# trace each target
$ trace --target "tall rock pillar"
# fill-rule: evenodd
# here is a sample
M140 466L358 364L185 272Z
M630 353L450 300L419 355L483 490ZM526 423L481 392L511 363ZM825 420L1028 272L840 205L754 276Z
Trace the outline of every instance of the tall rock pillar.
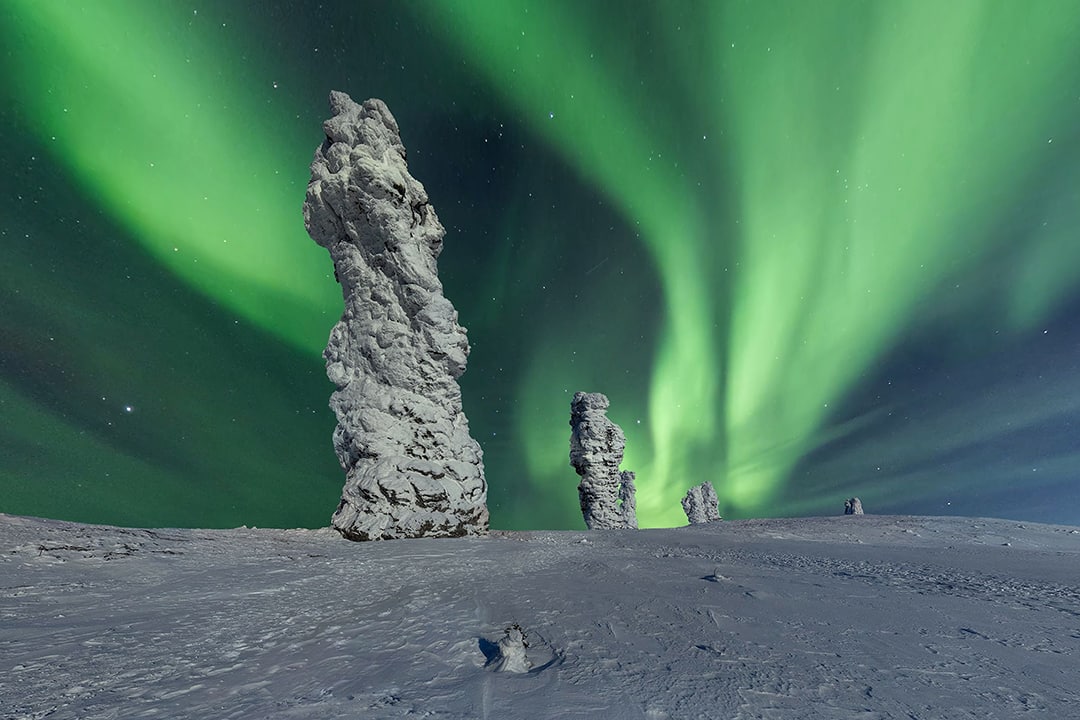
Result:
M621 428L606 417L609 399L601 393L576 392L571 403L570 463L581 478L578 490L584 520L588 529L637 528L634 473L619 470L625 447L625 437Z
M343 92L330 95L332 117L323 124L326 139L316 151L303 210L309 236L329 251L344 298L344 313L332 330L324 355L329 379L337 386L329 401L338 421L332 442L346 477L342 497L331 523L347 538L355 540L458 536L485 533L489 526L481 448L470 435L457 380L465 370L469 348L466 333L437 276L437 262L445 232L422 185L409 174L397 123L384 102L374 99L358 104Z

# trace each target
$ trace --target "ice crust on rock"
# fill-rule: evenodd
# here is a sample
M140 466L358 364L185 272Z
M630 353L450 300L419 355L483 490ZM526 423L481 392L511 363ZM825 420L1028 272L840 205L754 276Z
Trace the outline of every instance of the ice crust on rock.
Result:
M638 525L636 515L636 489L635 482L636 476L633 471L621 471L620 476L619 497L621 514L624 528L633 529L637 529Z
M518 625L514 625L506 629L505 635L497 641L497 654L490 665L495 672L504 672L521 674L529 672L532 667L532 663L527 656L528 643L523 629Z
M681 504L690 524L703 524L721 519L718 510L718 497L711 482L707 481L699 485L690 488L682 500Z
M853 497L845 501L844 515L863 515L864 513L861 501L858 497Z
M344 92L330 94L332 117L323 124L326 139L315 152L303 213L309 236L329 251L344 298L344 313L332 330L324 353L328 378L337 386L329 401L338 421L332 440L346 479L340 504L331 523L345 537L355 540L458 536L486 533L489 521L481 447L470 435L457 380L464 372L469 349L466 333L437 276L437 261L445 232L421 183L409 174L397 123L384 102L373 98L358 105Z
M576 392L571 402L570 463L581 478L578 490L582 513L588 529L637 528L634 477L632 472L619 472L625 446L625 436L620 427L606 417L609 399L601 393Z

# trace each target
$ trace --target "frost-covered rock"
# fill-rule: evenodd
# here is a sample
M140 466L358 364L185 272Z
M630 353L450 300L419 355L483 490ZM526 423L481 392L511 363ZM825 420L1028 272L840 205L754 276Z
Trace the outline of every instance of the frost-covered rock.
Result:
M621 471L619 492L620 510L623 524L622 527L630 529L638 529L638 524L636 514L636 491L635 482L636 476L634 472L630 471Z
M711 482L707 481L699 485L690 488L682 500L681 504L690 524L702 524L721 519L718 510L718 497Z
M523 629L518 625L514 625L506 629L504 637L499 639L496 647L497 653L489 665L495 672L526 673L531 669L532 664L527 656L528 642Z
M712 573L704 577L705 580L712 582L722 582L729 579L723 574L721 566L717 565L714 568Z
M610 400L601 393L576 392L571 403L570 463L581 478L578 490L581 509L586 525L590 529L637 528L635 509L633 473L620 473L619 469L625 446L625 437L620 427L605 417Z
M853 497L845 501L844 514L847 515L862 515L864 513L861 501L858 497Z
M329 251L344 298L343 317L333 328L324 354L328 376L337 388L329 400L338 420L332 440L346 477L342 498L331 522L345 537L356 540L456 536L485 533L489 526L481 448L470 435L457 380L464 372L469 351L466 333L437 276L437 260L445 233L421 184L409 174L397 124L384 102L374 99L358 104L343 92L330 95L332 117L322 125L327 138L315 153L304 209L305 224L312 238Z

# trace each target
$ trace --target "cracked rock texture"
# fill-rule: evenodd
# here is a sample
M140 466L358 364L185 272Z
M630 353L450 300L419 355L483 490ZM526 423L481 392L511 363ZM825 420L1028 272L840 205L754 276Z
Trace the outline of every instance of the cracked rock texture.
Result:
M619 493L620 507L623 523L622 527L630 529L638 529L638 524L636 514L636 498L635 473L631 471L621 471Z
M844 515L860 515L864 514L863 507L861 501L858 497L853 497L845 501Z
M625 437L620 427L606 417L609 400L604 394L576 392L571 403L570 463L581 478L578 490L582 512L586 525L590 529L637 528L634 494L634 474L630 472L619 472L625 446Z
M409 174L397 124L386 105L376 98L357 104L343 92L330 95L332 117L322 125L327 138L316 151L303 210L308 234L330 253L344 297L344 314L333 328L324 354L328 377L336 386L329 403L338 419L332 442L346 476L341 502L331 521L343 536L355 540L460 536L488 532L488 515L481 447L470 435L457 380L465 370L469 349L466 333L437 276L437 260L445 233L422 185Z
M718 510L718 497L711 482L707 481L699 485L690 488L682 500L681 504L690 524L703 524L721 519Z
M506 629L504 637L500 638L497 643L497 655L491 663L492 669L497 672L504 672L520 674L527 673L532 668L532 664L527 655L528 641L524 631L519 625L514 625Z

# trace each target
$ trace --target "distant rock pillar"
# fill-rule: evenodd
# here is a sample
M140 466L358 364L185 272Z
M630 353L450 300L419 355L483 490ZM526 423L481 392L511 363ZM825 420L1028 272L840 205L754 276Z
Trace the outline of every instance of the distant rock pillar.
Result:
M853 497L845 501L844 512L845 515L863 515L864 513L861 501L858 497Z
M636 516L636 491L635 482L636 476L634 472L630 471L620 471L620 478L619 496L620 504L620 510L622 518L622 527L630 529L638 529L638 524Z
M586 525L590 529L637 528L635 505L634 473L619 472L625 446L625 437L620 427L605 417L610 400L601 393L576 392L571 403L570 463L581 478L578 490L581 509Z
M436 264L445 232L421 183L409 174L397 123L384 102L374 99L357 104L345 93L335 92L329 97L333 116L322 125L327 138L315 153L303 213L309 236L329 251L344 298L344 313L332 330L324 353L328 378L337 386L329 401L337 419L333 445L346 476L342 497L331 523L344 537L355 540L457 536L487 533L489 520L481 448L470 435L457 380L465 370L470 345L453 306L444 296Z
M711 482L707 481L699 485L690 488L682 500L681 504L690 524L703 524L721 519L718 510L718 497Z

